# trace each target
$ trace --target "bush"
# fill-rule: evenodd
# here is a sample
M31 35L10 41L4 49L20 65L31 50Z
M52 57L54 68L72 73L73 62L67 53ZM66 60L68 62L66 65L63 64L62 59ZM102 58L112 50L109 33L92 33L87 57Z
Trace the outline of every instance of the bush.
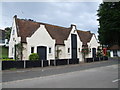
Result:
M32 53L31 55L30 53L29 60L39 60L39 55L36 53Z

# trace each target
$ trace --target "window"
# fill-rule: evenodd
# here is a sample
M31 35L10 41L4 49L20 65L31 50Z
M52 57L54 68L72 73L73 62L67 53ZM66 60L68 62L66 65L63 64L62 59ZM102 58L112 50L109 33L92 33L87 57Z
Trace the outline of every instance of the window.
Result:
M12 35L14 35L15 31L16 30L13 30Z
M31 47L31 53L34 53L34 47Z
M12 49L12 56L13 54L13 47Z
M68 53L70 53L70 48L68 48Z
M51 48L49 46L49 53L51 53Z
M80 48L78 48L78 49L80 53Z

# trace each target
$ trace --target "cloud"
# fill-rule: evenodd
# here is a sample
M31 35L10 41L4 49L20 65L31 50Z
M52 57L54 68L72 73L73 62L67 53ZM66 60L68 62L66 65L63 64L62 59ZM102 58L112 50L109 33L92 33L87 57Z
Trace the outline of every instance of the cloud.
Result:
M12 17L16 14L21 18L25 18L29 19L30 18L34 20L39 22L43 22L47 23L61 26L68 27L71 25L69 24L76 24L78 28L78 29L83 30L90 30L95 33L97 32L98 25L96 13L98 8L99 2L33 2L35 3L27 2L19 2L15 3L11 2L12 3L6 2L7 3L3 3L3 11L4 9L3 15L6 16L2 19L6 18L10 18L7 20L5 19L4 23L6 22L10 22L5 25L11 25Z

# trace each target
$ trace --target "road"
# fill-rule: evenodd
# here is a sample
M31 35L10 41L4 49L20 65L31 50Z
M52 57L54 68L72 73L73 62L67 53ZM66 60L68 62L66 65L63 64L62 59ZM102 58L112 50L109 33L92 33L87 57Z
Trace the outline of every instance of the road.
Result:
M118 65L111 65L109 66L93 68L85 70L72 72L61 74L54 75L42 77L31 78L27 79L20 80L8 82L4 82L2 85L3 88L118 88L118 75L117 68L118 70Z
M5 88L62 88L60 87L65 88L117 88L118 86L118 80L119 82L118 73L118 61L116 60L108 60L110 61L105 61L92 63L84 64L73 65L65 66L52 67L28 69L13 71L3 71L3 82L2 87Z

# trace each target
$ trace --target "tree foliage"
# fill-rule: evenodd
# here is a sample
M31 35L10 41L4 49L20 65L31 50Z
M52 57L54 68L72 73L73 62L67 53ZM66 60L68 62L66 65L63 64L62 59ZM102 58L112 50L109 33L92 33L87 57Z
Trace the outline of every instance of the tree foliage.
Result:
M99 40L102 45L106 45L110 46L116 44L120 45L120 2L105 2L101 4L100 4L98 12L97 16L98 14L99 19L98 19L100 27L98 30L99 36L98 35Z
M10 38L10 34L12 29L11 27L6 27L5 30L5 38L8 39L8 42Z

